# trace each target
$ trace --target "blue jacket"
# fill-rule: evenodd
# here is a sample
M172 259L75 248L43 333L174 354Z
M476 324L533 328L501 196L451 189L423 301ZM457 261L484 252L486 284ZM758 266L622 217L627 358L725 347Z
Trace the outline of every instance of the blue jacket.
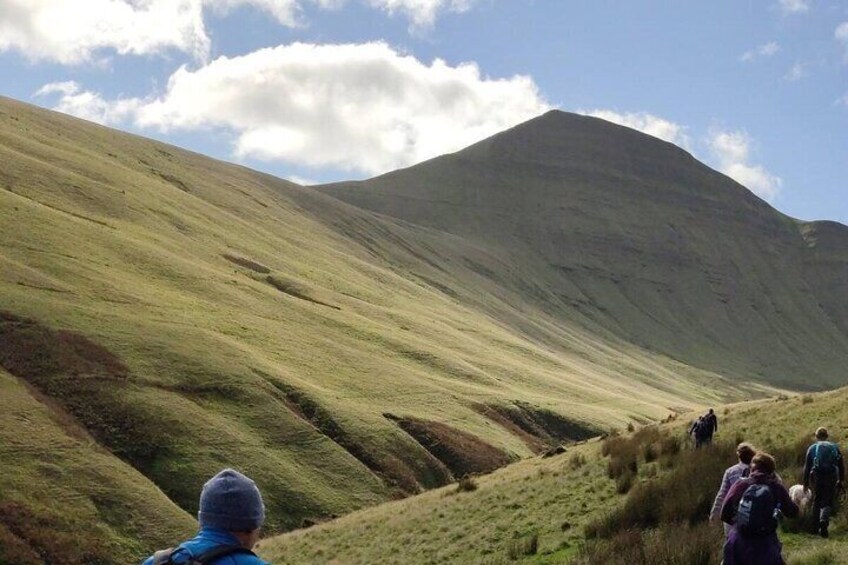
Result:
M173 563L187 563L190 558L197 556L215 547L223 545L239 545L238 540L228 532L211 528L202 528L196 537L180 544L172 556ZM257 557L244 553L236 553L216 559L209 565L270 565ZM153 555L144 561L142 565L153 565Z

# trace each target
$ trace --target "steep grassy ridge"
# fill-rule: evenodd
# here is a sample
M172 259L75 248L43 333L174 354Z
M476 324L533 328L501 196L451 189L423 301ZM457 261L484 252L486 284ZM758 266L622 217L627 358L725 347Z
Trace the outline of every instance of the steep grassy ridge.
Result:
M624 504L626 495L616 494L616 482L608 477L609 458L601 456L601 442L591 441L552 458L531 458L475 480L477 490L458 493L455 485L351 514L332 522L263 541L259 553L275 562L288 563L508 563L518 561L530 563L564 563L576 557L583 542L586 526ZM734 442L741 438L777 455L779 471L788 485L798 482L798 465L782 454L794 452L797 444L811 442L812 431L822 424L829 428L836 442L848 437L847 388L832 392L738 404L719 411L720 425L717 441ZM842 563L848 546L848 522L843 514L834 523L831 540L826 541L803 533L781 534L790 563ZM639 481L659 481L668 471L660 457L647 464L639 455ZM683 441L689 422L686 417L658 427ZM717 490L725 464L712 476L699 475L697 481L709 485L710 496ZM698 488L681 484L677 490L685 494ZM669 536L679 544L682 534L675 529ZM725 466L734 464L731 455Z
M36 454L14 471L0 473L0 504L15 504L15 546L31 558L45 546L36 533L44 515L81 540L137 558L190 527L203 481L223 467L232 466L255 478L266 497L269 533L288 529L449 482L468 471L482 472L543 449L549 443L581 438L611 426L646 421L702 405L766 394L774 383L813 387L843 378L831 366L845 351L836 323L845 295L822 298L819 310L807 312L806 294L765 291L790 318L764 316L747 337L755 358L774 343L771 331L788 340L783 324L799 324L798 340L784 343L802 358L822 354L803 379L790 379L767 362L761 374L738 360L738 343L726 343L722 324L708 325L701 342L684 326L683 303L619 292L614 272L633 263L606 254L620 243L613 215L590 238L610 245L581 249L584 239L566 245L539 232L537 242L605 267L570 279L544 254L525 245L501 245L496 229L463 232L458 226L509 224L507 207L456 217L453 231L418 225L356 208L324 194L230 164L5 99L0 99L0 363L5 381L19 393L0 396L5 414L26 414L37 409L44 421L62 422L86 435L91 477L81 485L43 471L39 463L61 431L1 436L0 448ZM841 289L840 230L806 231L807 269L823 273L819 292ZM59 501L78 492L84 504L57 515L36 493L41 486ZM174 519L166 530L143 524L153 511ZM658 281L667 265L654 255L643 260ZM88 485L107 484L108 503L99 505ZM110 513L123 508L137 518L121 527ZM532 195L546 187L529 179L527 205L539 206ZM78 465L74 454L54 462L62 471ZM804 337L820 322L819 345ZM666 346L679 338L689 353ZM737 216L766 208L754 202ZM599 211L609 197L598 187ZM660 341L674 357L657 352ZM690 296L685 287L670 294Z
M121 485L117 470L140 473L191 516L203 481L226 465L255 477L266 496L271 533L448 482L464 469L484 470L542 448L546 442L581 437L599 428L656 418L700 404L762 393L770 389L693 367L628 342L588 316L567 317L549 289L546 267L537 257L510 263L477 242L366 212L309 189L185 151L2 98L0 107L0 364L18 385L44 396L43 412L69 421L89 435L103 457L91 459L91 471ZM14 460L0 458L0 500L5 504L13 492L22 512L39 513L37 498L26 491L27 466L17 480ZM164 535L139 527L122 541L123 552L137 556L158 546ZM115 488L110 508L136 509L138 498ZM33 435L18 440L40 454L50 450L49 440ZM93 536L110 544L116 537L95 527ZM63 527L81 529L69 514ZM14 444L4 435L3 450Z
M730 179L701 164L678 147L603 120L554 111L458 152L366 181L318 187L323 191L362 207L472 240L543 288L537 300L545 310L595 331L598 326L631 343L662 352L680 361L742 380L751 379L793 388L822 388L845 384L843 368L848 360L848 228L832 222L800 223L781 214ZM501 281L503 268L483 275Z

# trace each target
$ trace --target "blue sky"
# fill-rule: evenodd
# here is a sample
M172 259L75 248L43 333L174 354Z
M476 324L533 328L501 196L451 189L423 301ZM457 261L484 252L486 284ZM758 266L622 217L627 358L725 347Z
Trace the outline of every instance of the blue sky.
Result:
M677 143L711 166L730 175L782 211L800 219L848 220L848 0L716 0L696 2L584 0L41 0L0 0L0 93L303 182L320 182L367 177L458 149L552 108L593 114Z

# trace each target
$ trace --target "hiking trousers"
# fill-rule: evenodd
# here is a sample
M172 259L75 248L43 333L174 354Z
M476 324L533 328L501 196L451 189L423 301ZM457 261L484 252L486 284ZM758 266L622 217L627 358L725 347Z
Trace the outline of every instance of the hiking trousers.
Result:
M836 487L838 479L838 474L834 472L827 474L814 474L813 477L814 502L813 507L813 514L820 524L828 524L831 516L836 494Z

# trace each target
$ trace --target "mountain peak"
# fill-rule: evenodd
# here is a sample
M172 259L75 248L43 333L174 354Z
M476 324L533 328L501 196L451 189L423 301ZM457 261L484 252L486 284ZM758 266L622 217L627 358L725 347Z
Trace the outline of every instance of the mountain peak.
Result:
M624 162L640 161L654 163L658 161L680 160L689 167L695 160L688 152L676 145L640 131L596 117L556 110L552 110L471 146L465 152L468 157L474 155L487 158L503 158L552 164L563 164L581 162L605 162L609 165Z

